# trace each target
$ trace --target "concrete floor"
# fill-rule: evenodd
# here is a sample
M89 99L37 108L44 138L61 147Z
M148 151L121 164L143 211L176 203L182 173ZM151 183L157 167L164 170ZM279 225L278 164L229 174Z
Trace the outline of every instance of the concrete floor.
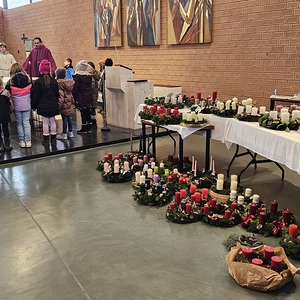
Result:
M242 288L229 275L225 259L227 252L222 243L231 233L246 233L241 227L228 228L216 228L200 223L181 225L165 222L165 207L161 208L147 207L139 205L132 199L131 183L111 184L102 182L100 174L96 169L97 160L108 152L118 153L129 150L128 144L122 144L111 147L96 148L62 156L55 156L14 164L0 165L0 231L1 243L0 270L0 299L28 300L125 299L256 299L299 299L300 291L300 276L296 276L294 281L278 291L270 293L261 293ZM246 187L251 187L254 193L260 194L263 201L268 203L275 199L279 202L279 209L290 208L300 220L300 184L299 175L286 169L286 180L281 182L279 169L272 164L259 165L255 172L252 168L243 175L241 184ZM224 172L234 150L227 150L221 142L212 141L212 150L217 172ZM194 135L185 140L186 155L197 154L198 161L203 161L203 137ZM158 156L163 158L172 153L171 144L168 137L158 140ZM233 166L232 173L238 172L248 159L241 158ZM278 239L259 237L266 243L272 246L278 245ZM300 262L292 261L295 265L300 267Z

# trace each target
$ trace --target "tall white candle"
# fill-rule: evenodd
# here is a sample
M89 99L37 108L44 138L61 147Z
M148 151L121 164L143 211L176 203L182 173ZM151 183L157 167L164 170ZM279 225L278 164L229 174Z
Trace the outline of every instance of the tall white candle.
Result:
M145 164L143 168L143 172L144 170L146 172L148 169L148 164Z
M135 180L138 184L140 181L140 172L138 171L136 172L135 173Z
M114 173L119 173L119 168L120 170L119 164L114 164Z
M197 160L195 160L194 172L194 176L196 176L197 168Z
M216 189L219 190L223 190L224 181L220 179L218 179L217 182Z
M238 176L234 174L232 174L230 178L231 178L231 181L237 181L238 180Z
M218 173L217 179L223 180L224 182L224 174L220 173L219 175Z
M214 176L215 172L215 168L214 159L213 162L213 166L212 173Z
M145 184L145 175L141 175L140 178L140 184Z
M224 108L224 103L222 101L220 104L220 110L223 110Z
M256 107L252 107L251 114L252 115L256 116L258 113L258 108Z
M198 121L203 121L203 114L202 113L198 113L197 117Z
M187 120L187 113L185 112L182 113L182 118L183 120Z
M147 171L147 174L148 178L152 178L153 176L153 170L149 168Z
M230 190L237 190L238 184L238 182L236 181L231 181L230 186Z
M153 170L155 166L155 162L151 162L151 167Z
M126 161L124 163L124 169L125 171L129 171L130 169L129 163L130 162Z
M232 102L231 107L234 111L236 108L236 102Z
M281 112L280 117L282 123L290 121L289 120L290 115L289 112Z
M213 158L211 154L210 163L210 170L212 170L212 162Z
M266 107L264 106L260 106L259 111L260 114L265 114L266 110Z
M245 106L241 105L239 106L238 107L238 112L236 113L241 114L244 112L244 107Z
M276 120L278 116L278 112L276 111L270 111L270 117L274 120Z
M250 105L246 105L246 113L251 114L252 108L252 106Z
M192 158L192 170L190 171L194 171L194 167L195 159L193 155Z
M106 162L104 164L104 172L108 172L109 170L109 164L110 163Z

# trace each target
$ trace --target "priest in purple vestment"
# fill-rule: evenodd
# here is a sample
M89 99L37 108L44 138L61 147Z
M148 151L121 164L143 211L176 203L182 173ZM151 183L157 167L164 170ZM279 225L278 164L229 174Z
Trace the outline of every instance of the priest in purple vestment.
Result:
M46 47L43 44L41 38L37 37L34 40L35 47L32 49L29 55L23 64L23 67L30 77L38 77L40 73L39 72L39 68L40 62L44 59L48 60L50 62L51 66L51 75L54 75L55 71L57 68L56 64L50 50Z

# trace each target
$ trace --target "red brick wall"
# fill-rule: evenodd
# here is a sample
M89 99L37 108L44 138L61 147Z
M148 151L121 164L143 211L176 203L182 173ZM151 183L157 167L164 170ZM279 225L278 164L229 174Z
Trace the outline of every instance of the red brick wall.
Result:
M191 95L199 91L204 95L211 94L212 90L217 90L219 98L226 100L234 96L240 98L251 97L260 104L268 104L268 99L276 87L278 94L291 95L300 90L300 32L299 28L300 20L300 1L290 0L266 0L262 1L252 0L213 0L213 43L204 45L167 45L167 0L161 0L161 45L153 47L127 47L126 30L125 0L121 0L122 4L123 46L118 48L98 49L94 47L93 26L93 1L71 0L45 0L23 7L4 11L5 30L6 40L11 51L19 61L23 61L25 56L23 43L20 38L24 32L30 39L37 35L43 39L46 46L50 48L59 66L63 64L64 57L70 56L75 62L81 59L87 59L96 62L100 59L110 57L117 63L131 67L135 72L135 79L149 79L159 84L182 85L184 93Z
M3 9L0 6L0 41L4 41L5 43L5 39L4 24Z

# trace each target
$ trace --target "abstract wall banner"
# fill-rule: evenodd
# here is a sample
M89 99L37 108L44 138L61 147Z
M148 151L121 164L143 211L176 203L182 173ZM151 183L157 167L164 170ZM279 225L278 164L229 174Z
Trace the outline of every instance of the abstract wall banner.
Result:
M107 47L122 46L121 31L121 0L94 0L94 27L95 47Z
M127 38L129 46L147 46L160 45L160 0L126 0L126 6L127 18L126 22L127 26Z
M212 39L212 4L213 0L168 0L168 44L183 44L206 43L210 43Z

